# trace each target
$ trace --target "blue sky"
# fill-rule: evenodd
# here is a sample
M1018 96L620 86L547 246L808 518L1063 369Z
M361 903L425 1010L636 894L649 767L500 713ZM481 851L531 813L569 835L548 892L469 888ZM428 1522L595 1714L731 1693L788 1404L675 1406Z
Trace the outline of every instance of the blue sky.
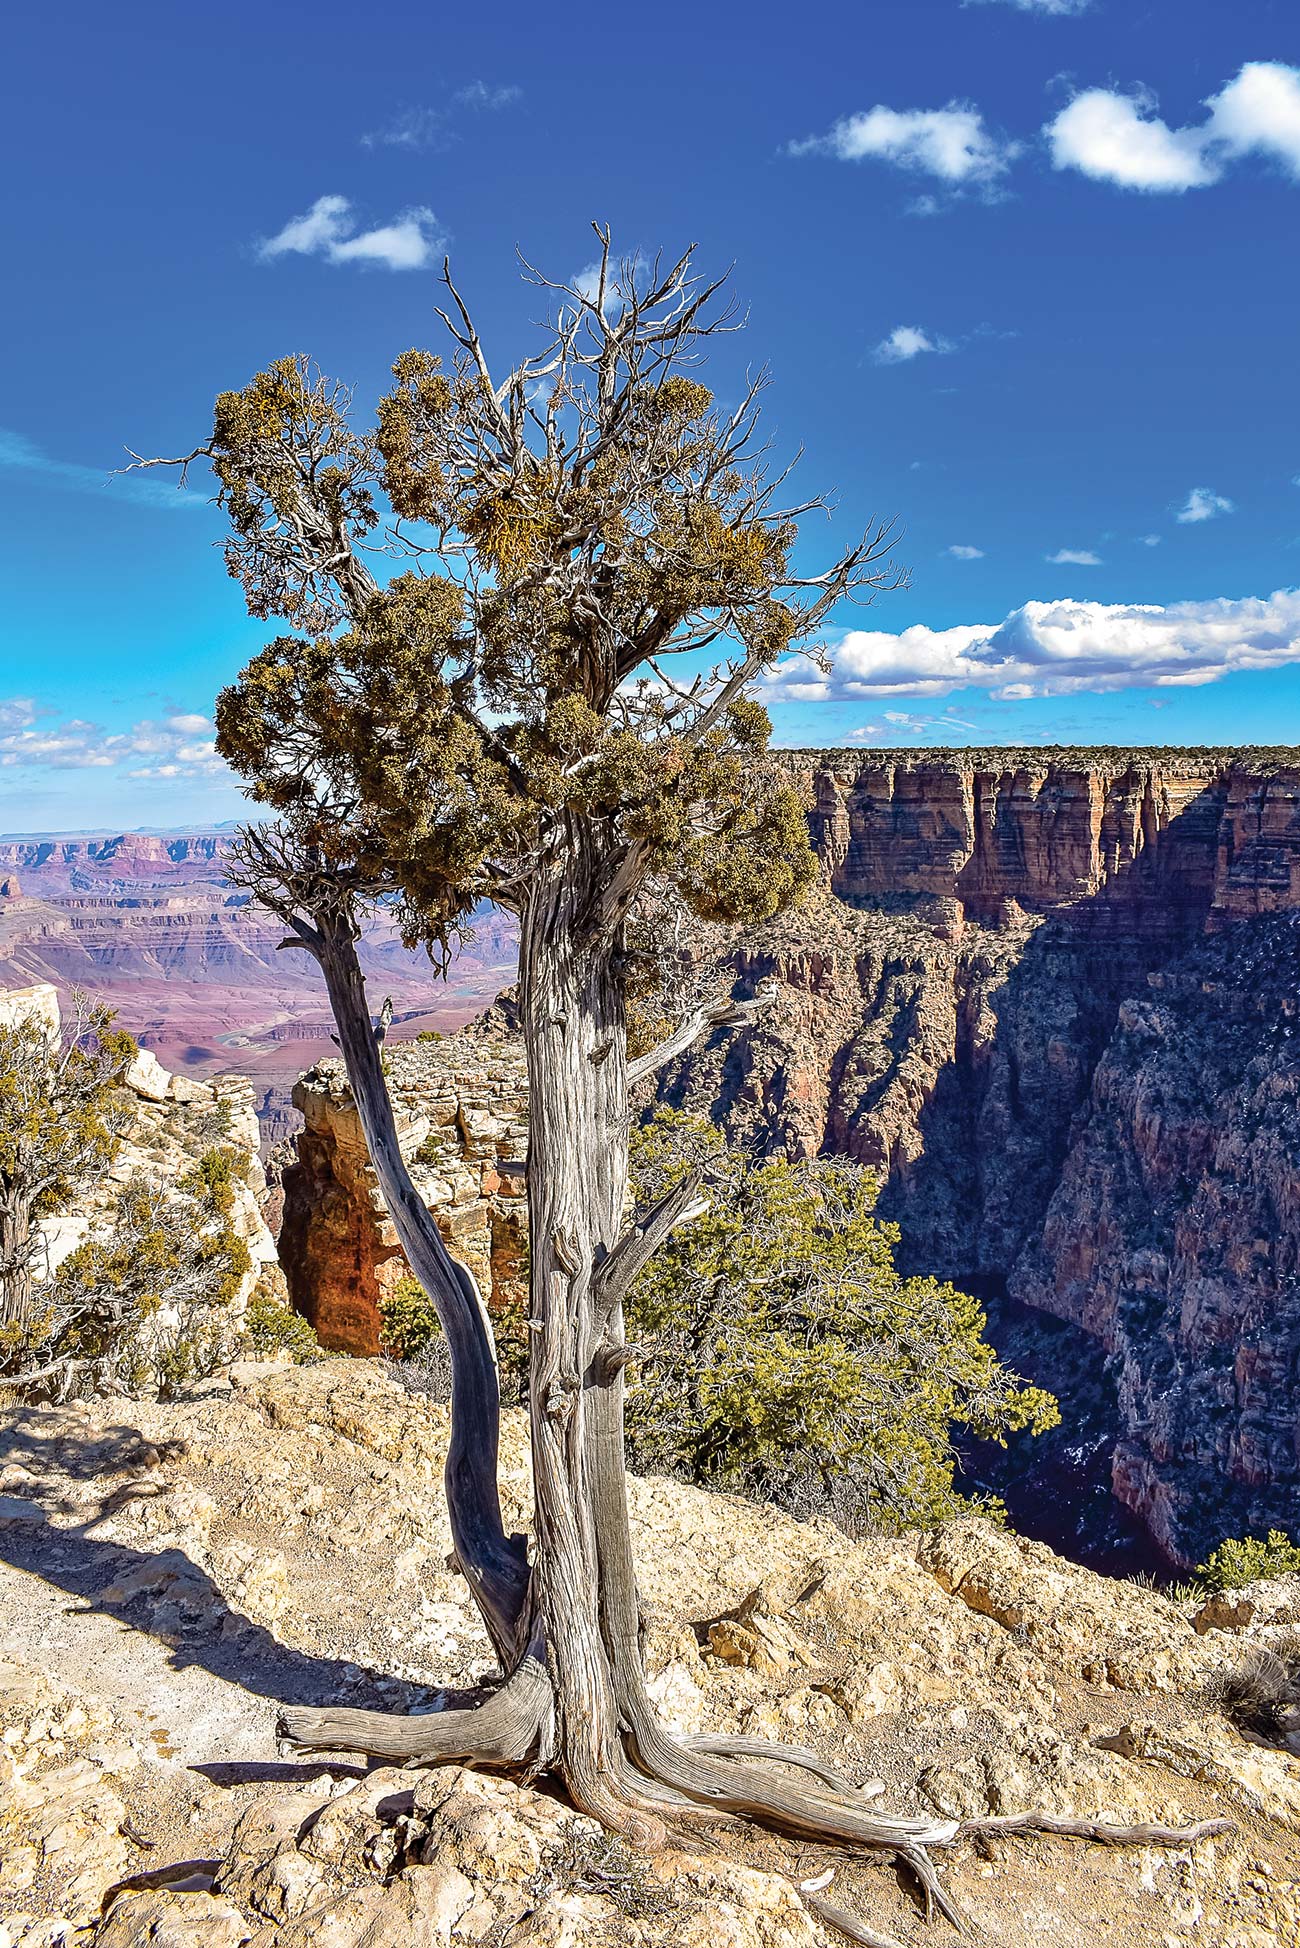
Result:
M804 447L799 484L835 494L835 519L807 535L807 561L877 514L897 515L912 588L837 619L835 674L785 671L768 688L783 743L1281 742L1300 735L1300 10L1289 0L897 0L896 4L660 6L646 41L618 10L599 31L533 5L461 10L416 6L78 4L11 16L4 142L10 197L0 443L5 636L0 676L0 830L179 824L238 816L240 796L209 754L211 700L269 632L247 618L216 551L222 526L196 473L188 499L154 476L104 482L126 447L181 452L205 436L213 395L283 352L305 350L371 401L398 350L437 341L436 274L445 245L498 363L526 350L538 296L519 284L514 249L566 277L591 259L590 219L608 220L628 251L698 240L704 265L733 263L750 330L726 346L711 376L725 397L748 361L772 367L767 423L781 450Z

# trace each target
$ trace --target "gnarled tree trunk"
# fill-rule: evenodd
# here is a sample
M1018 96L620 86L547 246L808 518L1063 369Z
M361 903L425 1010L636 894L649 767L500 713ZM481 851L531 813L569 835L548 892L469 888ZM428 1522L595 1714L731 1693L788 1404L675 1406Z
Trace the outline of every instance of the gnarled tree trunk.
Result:
M32 1278L32 1247L30 1203L18 1185L0 1186L0 1326L21 1326L28 1320L31 1310Z
M593 923L602 889L599 852L572 832L566 854L534 881L521 931L520 999L529 1072L530 1410L536 1513L531 1571L518 1539L504 1535L496 1483L498 1394L490 1328L471 1278L453 1263L402 1162L350 927L323 926L316 941L373 1164L412 1268L436 1305L451 1347L454 1378L447 1488L457 1552L501 1657L504 1680L477 1707L411 1717L342 1709L283 1708L281 1728L301 1748L355 1750L412 1763L470 1762L525 1773L552 1770L581 1808L640 1844L660 1842L668 1824L747 1816L808 1840L889 1849L911 1865L932 1902L957 1921L925 1852L980 1824L892 1817L874 1810L816 1754L750 1739L675 1739L664 1733L646 1693L624 1463L622 1294L627 1264L643 1262L694 1192L684 1185L634 1233L624 1232L628 1126L626 1036L617 937ZM1225 1829L1225 1821L1150 1830L1150 1840L1179 1844ZM1096 1840L1126 1839L1130 1830L1080 1822L1069 1829ZM1026 1813L1025 1829L1047 1824Z

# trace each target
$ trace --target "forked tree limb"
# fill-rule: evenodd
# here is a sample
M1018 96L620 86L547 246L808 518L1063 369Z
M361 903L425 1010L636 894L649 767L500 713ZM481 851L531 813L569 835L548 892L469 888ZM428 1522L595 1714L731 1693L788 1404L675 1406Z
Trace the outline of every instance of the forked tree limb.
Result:
M445 1475L449 1515L458 1559L504 1669L510 1670L521 1647L519 1637L528 1597L529 1572L522 1538L505 1535L498 1482L500 1396L494 1345L485 1307L470 1273L451 1258L436 1223L414 1185L401 1154L379 1046L369 1016L353 926L345 916L318 913L315 952L323 972L354 1099L380 1188L409 1264L435 1306L448 1343L452 1369L451 1428Z
M401 1715L346 1708L282 1706L277 1720L277 1734L302 1751L359 1751L370 1757L430 1766L464 1762L489 1767L523 1767L545 1757L552 1698L550 1679L536 1647L532 1647L506 1682L480 1705L424 1714Z
M776 984L767 984L751 999L739 1001L726 998L701 1006L684 1019L670 1036L651 1050L627 1062L627 1084L630 1089L684 1052L703 1034L716 1027L735 1026L752 1022L775 998Z
M705 1173L695 1169L638 1217L631 1228L597 1268L592 1279L592 1309L598 1336L603 1336L613 1313L623 1304L638 1276L674 1229L691 1215L699 1215L696 1208Z

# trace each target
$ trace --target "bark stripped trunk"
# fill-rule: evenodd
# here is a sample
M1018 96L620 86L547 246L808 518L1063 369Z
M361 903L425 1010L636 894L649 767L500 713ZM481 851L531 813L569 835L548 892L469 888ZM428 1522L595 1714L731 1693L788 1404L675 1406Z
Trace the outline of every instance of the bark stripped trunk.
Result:
M596 1273L619 1239L627 1184L626 1038L622 995L607 941L592 942L592 919L600 889L599 854L590 837L578 831L563 865L538 877L520 931L520 1000L530 1085L528 1176L531 1271L530 1411L536 1503L535 1608L544 1635L555 1698L556 1761L578 1803L611 1825L649 1836L645 1821L617 1789L626 1771L621 1734L625 1722L619 1710L602 1602L601 1542L591 1444L605 1411L592 1409L603 1388L603 1338Z
M26 1324L31 1314L32 1279L32 1245L29 1201L16 1186L6 1186L0 1193L0 1325L19 1326Z

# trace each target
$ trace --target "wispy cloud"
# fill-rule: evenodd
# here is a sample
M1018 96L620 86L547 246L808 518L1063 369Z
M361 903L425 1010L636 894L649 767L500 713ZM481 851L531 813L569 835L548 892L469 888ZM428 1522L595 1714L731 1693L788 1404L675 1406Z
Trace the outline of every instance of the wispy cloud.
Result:
M1181 524L1197 524L1213 519L1219 515L1235 512L1235 505L1231 500L1205 487L1194 487L1189 493L1186 502L1176 515L1176 520Z
M1077 16L1087 11L1091 4L1091 0L1004 0L1019 11L1047 16ZM962 0L962 5L990 4L992 0Z
M109 470L53 458L20 433L0 427L0 471L14 471L43 476L72 491L115 497L119 500L145 506L175 510L200 508L208 504L205 495L180 487L163 475L116 474Z
M1218 183L1233 162L1252 155L1280 165L1292 178L1300 181L1300 70L1277 62L1251 62L1205 104L1210 115L1198 125L1173 128L1158 115L1155 95L1142 87L1128 93L1095 87L1077 94L1044 130L1055 169L1071 169L1124 188L1153 193L1177 193Z
M948 354L954 349L952 341L915 326L899 325L875 347L872 353L873 360L879 364L889 365L907 362L923 354Z
M447 242L431 209L421 206L405 210L385 225L359 231L351 200L338 194L319 197L307 212L290 220L276 235L258 243L258 256L269 262L288 254L319 256L331 263L380 266L393 271L423 269Z
M481 110L496 111L512 105L522 97L523 90L515 84L495 85L489 84L480 79L475 79L454 92L452 99L457 105Z
M522 89L514 84L491 84L476 78L452 92L443 105L411 105L398 110L386 123L360 136L361 145L367 148L388 147L422 150L446 148L458 139L456 110L496 112L510 106L522 98Z
M1202 686L1238 670L1266 670L1300 662L1300 589L1285 589L1261 599L1189 601L1166 606L1108 604L1090 601L1028 602L999 623L963 625L937 630L919 624L898 634L853 630L832 647L829 675L799 656L782 660L763 682L764 700L773 703L939 697L970 687L1004 700L1089 693L1103 694L1131 688Z
M1069 565L1090 567L1101 566L1101 559L1094 551L1063 548L1044 558L1048 563L1054 565Z
M1151 548L1161 545L1162 537L1158 534L1154 533L1150 533L1140 537L1142 545Z
M890 743L895 745L904 735L922 742L950 736L953 731L974 731L978 727L968 719L960 718L949 712L933 714L883 711L879 720L856 728L847 733L847 741L854 744Z
M846 162L877 160L912 173L931 176L949 189L972 188L991 191L1003 176L1020 147L987 129L980 111L969 103L953 101L941 109L896 110L881 104L838 120L826 134L790 143L787 152L793 156L824 155ZM923 212L933 214L932 198Z
M967 544L954 544L944 551L946 555L957 560L968 561L983 559L985 555L985 551L975 546Z
M128 731L113 733L92 722L72 718L44 728L32 699L15 699L0 705L0 767L75 769L120 769L135 779L188 779L229 777L228 769L215 750L213 722L199 713L173 713L159 721L141 720Z

